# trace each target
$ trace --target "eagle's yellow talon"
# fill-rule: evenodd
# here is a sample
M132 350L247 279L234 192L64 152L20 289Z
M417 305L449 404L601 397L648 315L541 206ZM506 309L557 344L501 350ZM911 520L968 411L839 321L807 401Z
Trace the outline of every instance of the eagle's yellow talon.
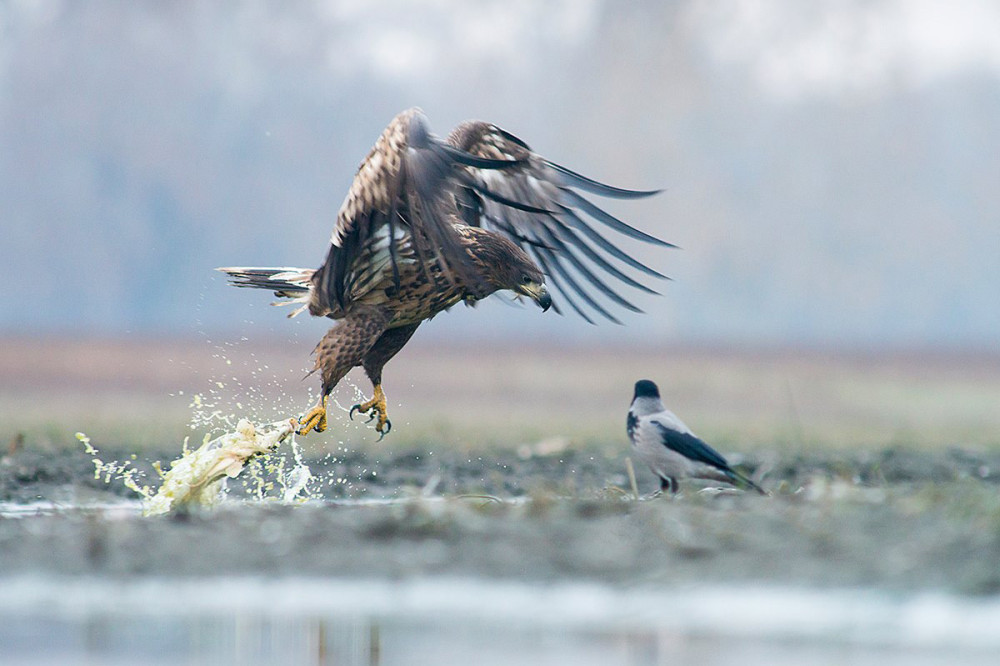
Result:
M379 430L380 436L377 441L381 441L385 435L389 433L391 429L391 422L386 417L381 420L384 422L385 430Z
M304 436L314 429L318 433L325 431L327 424L327 409L326 411L328 397L324 396L321 401L299 420L300 425L295 434Z
M380 384L374 387L374 394L371 400L353 406L350 411L351 419L356 411L364 414L368 414L369 418L366 423L376 420L375 429L381 435L380 439L391 430L391 423L387 416L387 408L385 396Z

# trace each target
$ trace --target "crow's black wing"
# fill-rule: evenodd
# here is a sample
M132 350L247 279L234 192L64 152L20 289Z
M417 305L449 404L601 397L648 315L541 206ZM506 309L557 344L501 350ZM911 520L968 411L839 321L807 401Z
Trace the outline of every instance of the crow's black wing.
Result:
M725 472L733 472L723 456L702 440L691 433L676 430L654 420L663 445L689 459L715 467Z

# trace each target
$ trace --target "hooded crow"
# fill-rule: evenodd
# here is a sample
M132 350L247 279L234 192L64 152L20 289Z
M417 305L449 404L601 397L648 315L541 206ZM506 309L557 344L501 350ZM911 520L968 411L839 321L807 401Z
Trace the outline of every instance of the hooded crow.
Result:
M724 457L697 436L673 413L665 408L655 383L646 379L636 382L634 397L627 416L627 432L633 449L636 453L660 479L661 489L676 493L678 489L678 479L690 477L726 482L738 486L747 486L762 494L769 494L747 477L732 469Z

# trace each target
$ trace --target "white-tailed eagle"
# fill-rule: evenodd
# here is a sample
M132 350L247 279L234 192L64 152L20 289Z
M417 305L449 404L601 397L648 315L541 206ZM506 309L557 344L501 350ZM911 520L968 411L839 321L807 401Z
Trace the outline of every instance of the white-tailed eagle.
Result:
M374 398L351 409L374 417L377 431L384 435L390 427L382 384L382 368L403 347L423 321L461 301L473 303L503 289L531 299L543 309L561 310L561 301L590 323L596 315L617 322L612 306L639 311L611 285L619 283L648 293L656 293L621 268L656 278L665 277L632 257L595 229L594 221L615 233L662 246L671 245L628 225L591 203L579 192L619 199L643 198L657 192L620 189L602 184L538 156L521 140L489 122L469 121L458 125L444 141L433 135L422 112L411 108L392 120L361 165L338 214L325 262L317 269L222 267L235 286L262 288L301 305L293 314L307 308L312 315L337 321L315 348L315 369L322 373L320 401L300 420L299 433L325 430L327 397L351 368L361 365L374 386ZM562 299L553 303L544 282L549 278ZM594 297L600 293L608 305Z

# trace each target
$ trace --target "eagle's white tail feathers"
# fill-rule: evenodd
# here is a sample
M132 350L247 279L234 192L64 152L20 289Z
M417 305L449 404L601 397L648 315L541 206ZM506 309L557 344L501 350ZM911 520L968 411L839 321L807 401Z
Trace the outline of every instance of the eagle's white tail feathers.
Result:
M267 268L253 267L224 267L216 269L227 274L232 285L237 287L266 289L285 300L272 302L274 306L299 305L287 317L292 318L307 309L311 297L313 269L307 269L288 267Z
M273 301L270 305L279 307L299 304L299 307L296 308L286 316L289 318L293 318L302 312L308 309L309 301L309 295L308 294L286 301Z

